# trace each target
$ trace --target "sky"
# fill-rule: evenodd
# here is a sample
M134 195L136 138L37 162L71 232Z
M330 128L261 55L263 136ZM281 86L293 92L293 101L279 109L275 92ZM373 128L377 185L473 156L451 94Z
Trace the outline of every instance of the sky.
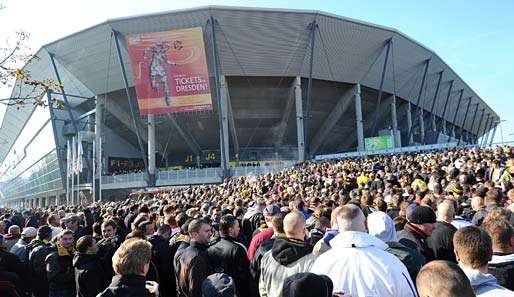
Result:
M427 1L373 0L352 0L284 1L280 0L268 1L201 1L147 0L143 1L129 0L91 0L85 1L73 0L0 0L0 5L5 6L0 11L0 42L11 36L17 30L23 30L31 34L30 45L35 52L45 44L106 20L114 18L186 8L210 5L219 5L318 10L394 28L404 33L433 50L473 88L475 92L493 108L504 121L496 134L495 141L502 141L502 134L505 141L514 141L514 98L512 89L514 85L514 0L483 1L479 0ZM11 91L2 89L0 96L8 95Z

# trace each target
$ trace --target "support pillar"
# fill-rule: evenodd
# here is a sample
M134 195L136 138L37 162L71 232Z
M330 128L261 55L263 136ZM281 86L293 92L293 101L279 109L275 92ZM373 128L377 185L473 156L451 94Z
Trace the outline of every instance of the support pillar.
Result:
M493 129L492 135L490 140L489 141L489 146L492 146L496 132L496 130L498 126L498 124L496 124Z
M460 129L461 133L459 138L458 143L457 145L461 145L459 144L464 140L465 126L467 118L471 103L472 99L472 97L469 97L468 102L468 103L464 117L463 122Z
M424 144L425 134L424 114L423 108L420 108L419 119L420 135L420 143L423 144Z
M300 76L296 76L294 83L294 91L295 99L296 115L297 137L298 157L298 161L301 162L305 161L305 143L304 128L303 103L302 99L301 80Z
M223 161L222 167L225 171L228 170L229 156L229 136L228 138L229 133L228 112L228 90L226 84L226 80L224 75L220 75L220 100L221 122L220 133L222 144L222 163Z
M155 157L156 153L155 144L155 117L153 114L149 114L147 117L148 133L148 141L147 145L148 145L147 151L148 155L148 168L150 179L152 182L152 184L155 184L156 165L156 161Z
M453 124L452 131L452 138L454 138L454 140L456 136L455 133L455 129L457 116L459 111L461 102L462 102L463 94L464 89L461 89L460 92L459 100L458 101L457 106L454 112L454 115L452 123ZM449 137L448 142L450 142L450 138Z
M448 104L451 94L453 87L454 80L452 80L451 79L450 84L446 98L446 100L443 108L443 112L441 117L442 123L442 132L443 134L447 134L447 128L446 126L447 122L445 117Z
M364 143L364 134L363 123L362 110L361 91L361 87L359 82L356 86L355 91L354 97L355 99L355 114L356 118L357 140L357 151L363 151L365 150Z
M490 127L490 114L488 114L487 117L487 119L485 123L482 138L480 144L481 147L485 146L485 142L487 139L489 133Z
M96 98L95 105L95 151L94 151L96 163L92 166L96 166L95 175L94 177L95 181L95 188L92 190L97 193L99 193L94 195L97 201L102 201L102 191L101 178L103 171L103 158L102 154L103 140L103 124L102 126L103 120L104 101L105 97L101 96Z
M401 141L400 134L398 129L397 114L397 110L396 106L397 106L396 102L396 98L395 94L392 95L391 110L391 118L392 124L391 122L393 132L394 146L395 147L401 147Z
M406 113L407 119L407 127L408 145L412 145L413 141L413 137L412 133L409 132L412 131L412 118L411 103L409 102L407 102L407 109Z

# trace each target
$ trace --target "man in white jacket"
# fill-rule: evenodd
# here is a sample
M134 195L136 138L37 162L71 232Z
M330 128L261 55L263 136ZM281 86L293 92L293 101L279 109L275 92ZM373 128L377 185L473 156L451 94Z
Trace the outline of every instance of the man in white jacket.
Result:
M311 268L312 273L327 275L333 281L335 293L343 293L350 296L411 297L417 297L414 285L406 268L399 259L385 250L389 247L384 242L366 232L366 219L360 208L354 205L347 205L342 207L336 218L339 234L330 241L331 249L319 256Z
M275 238L272 249L265 254L261 261L261 273L259 281L259 293L261 297L281 297L284 283L287 277L302 272L308 272L316 257L312 253L312 247L304 241L306 232L305 228L306 224L303 213L297 211L293 211L284 217L284 232L288 238Z

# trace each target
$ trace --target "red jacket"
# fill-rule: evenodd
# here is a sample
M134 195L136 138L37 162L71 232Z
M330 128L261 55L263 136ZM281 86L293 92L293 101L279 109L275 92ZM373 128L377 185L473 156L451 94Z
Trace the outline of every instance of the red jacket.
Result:
M257 249L258 249L262 242L272 237L274 233L272 228L270 226L269 228L265 230L260 232L252 238L247 254L249 261L253 261L254 256Z

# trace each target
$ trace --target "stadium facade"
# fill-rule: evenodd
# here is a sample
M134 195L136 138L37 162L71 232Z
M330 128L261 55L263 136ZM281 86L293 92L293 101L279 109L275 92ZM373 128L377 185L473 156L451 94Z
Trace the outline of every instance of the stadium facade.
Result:
M397 30L317 11L222 7L203 7L110 20L45 45L25 67L34 79L52 78L62 83L63 90L51 90L47 96L63 103L45 108L29 106L8 106L0 130L0 168L2 200L0 204L19 207L63 203L72 198L65 193L70 186L67 147L72 136L80 134L84 152L84 168L72 187L108 200L118 193L144 187L220 182L223 177L267 170L271 167L312 158L317 155L364 150L365 138L381 135L391 135L395 148L447 142L469 144L485 141L499 122L499 117L436 53ZM214 106L213 111L167 114L149 118L138 115L125 37L135 33L155 32L202 26ZM17 95L30 92L30 87L17 82L14 89ZM143 172L126 174L139 169Z

